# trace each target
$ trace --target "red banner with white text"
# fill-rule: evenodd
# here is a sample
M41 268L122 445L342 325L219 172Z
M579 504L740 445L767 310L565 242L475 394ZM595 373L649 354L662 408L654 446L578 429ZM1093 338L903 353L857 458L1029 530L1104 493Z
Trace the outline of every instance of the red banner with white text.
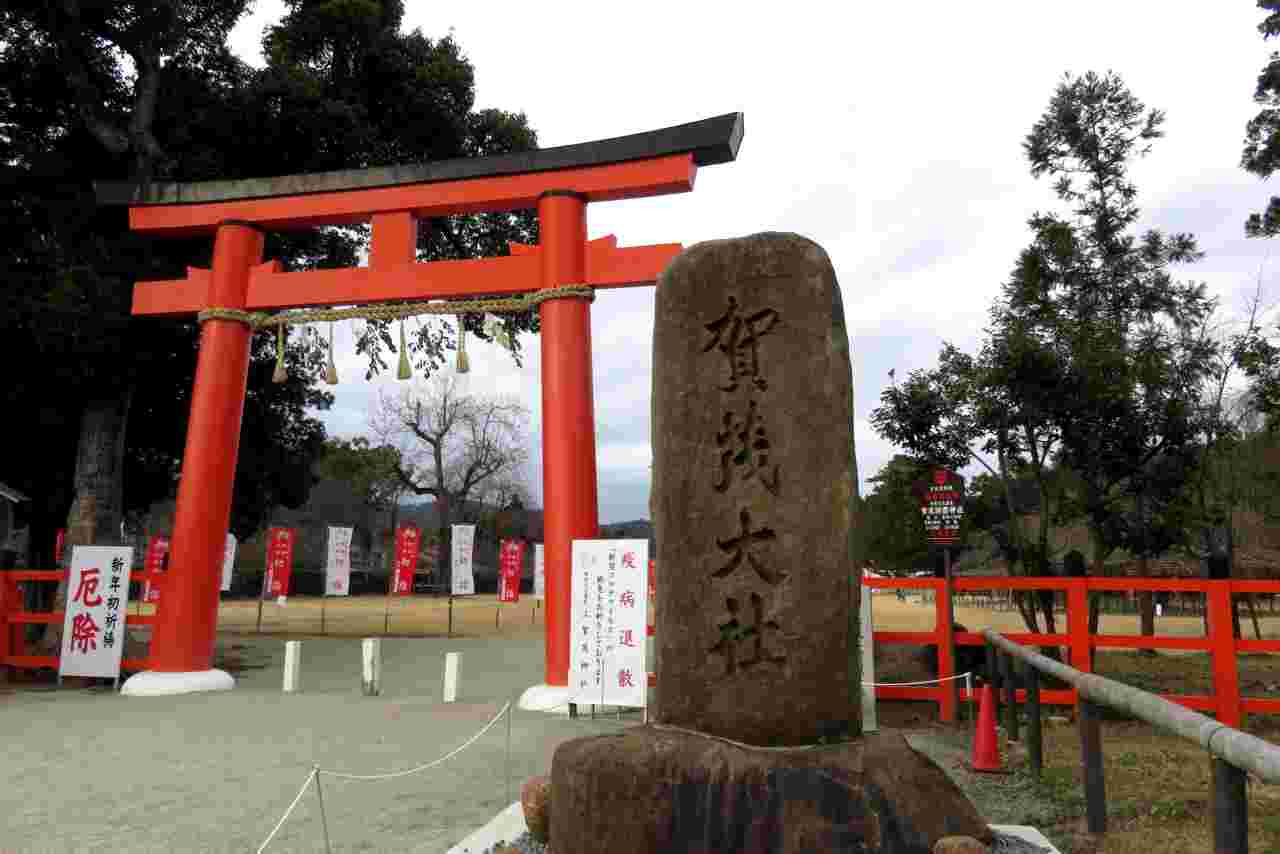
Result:
M393 594L398 596L411 595L413 587L413 581L419 557L421 538L421 533L418 528L410 525L405 525L398 528L396 534L394 553L395 560Z
M296 533L292 528L271 528L268 533L267 574L268 594L272 597L288 596L290 586L293 551Z
M169 537L161 535L151 536L146 550L144 562L144 569L147 573L160 572L167 568L165 559L169 550ZM160 600L160 588L158 583L148 578L145 585L144 602L155 603Z
M517 602L519 598L519 591L522 572L525 543L520 540L504 540L501 545L500 555L499 602L510 603Z

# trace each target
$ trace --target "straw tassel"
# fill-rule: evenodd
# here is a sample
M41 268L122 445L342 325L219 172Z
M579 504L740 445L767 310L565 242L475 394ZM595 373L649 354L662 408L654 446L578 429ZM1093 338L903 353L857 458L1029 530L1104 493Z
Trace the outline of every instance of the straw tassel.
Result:
M328 385L337 385L339 382L334 359L333 340L333 324L331 321L329 338L328 359L325 375L325 380Z
M404 321L402 317L400 324L400 355L398 371L397 375L399 380L409 380L412 376L412 368L409 360L404 329Z
M282 323L277 325L277 358L275 368L272 377L272 381L277 384L282 384L288 381L288 375L284 361L284 324Z
M464 325L464 315L458 315L458 326L459 336L458 338L457 373L461 374L469 372L469 362L467 357L465 344L466 338L466 333Z

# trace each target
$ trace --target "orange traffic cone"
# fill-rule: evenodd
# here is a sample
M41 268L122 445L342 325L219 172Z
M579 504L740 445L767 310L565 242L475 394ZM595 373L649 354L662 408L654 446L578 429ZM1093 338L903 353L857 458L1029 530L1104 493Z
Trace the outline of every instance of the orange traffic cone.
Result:
M999 773L1003 771L1000 758L995 719L993 688L988 682L982 686L980 709L976 727L970 768L975 771Z

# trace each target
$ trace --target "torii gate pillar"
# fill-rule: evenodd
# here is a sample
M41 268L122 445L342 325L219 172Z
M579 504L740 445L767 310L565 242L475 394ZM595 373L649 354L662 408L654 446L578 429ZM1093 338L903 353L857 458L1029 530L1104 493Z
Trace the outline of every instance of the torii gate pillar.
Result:
M571 544L574 539L598 538L598 512L592 376L590 302L581 298L548 300L540 305L541 339L544 529L546 572L545 677L549 686L568 687ZM553 190L542 194L538 201L542 279L549 286L585 282L586 200L576 192Z
M157 620L151 642L148 670L134 675L122 687L123 694L144 696L232 689L235 680L224 671L211 668L216 633L220 583L246 390L252 331L248 325L238 320L210 319L202 325L180 483L178 489L170 560L173 565L200 568L183 574L182 582L165 585L163 607L183 619ZM263 260L264 234L251 224L227 221L216 228L209 294L210 305L242 309L246 304L251 269Z

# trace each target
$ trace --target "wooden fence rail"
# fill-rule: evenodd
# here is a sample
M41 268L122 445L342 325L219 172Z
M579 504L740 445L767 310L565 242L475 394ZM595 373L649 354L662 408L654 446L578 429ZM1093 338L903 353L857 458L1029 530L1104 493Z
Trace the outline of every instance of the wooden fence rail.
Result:
M1220 722L1238 728L1244 713L1280 714L1280 698L1241 697L1237 661L1238 653L1280 653L1280 639L1246 639L1234 637L1231 597L1241 594L1280 594L1280 581L1116 578L1022 578L971 576L952 579L952 595L969 595L975 592L1051 590L1066 594L1066 633L1007 632L1008 639L1025 645L1066 647L1069 665L1082 672L1092 672L1091 650L1099 648L1202 650L1210 655L1213 690L1210 695L1163 695L1165 699L1193 709L1214 713ZM1088 622L1090 594L1128 591L1196 593L1205 595L1209 629L1207 636L1196 637L1090 634ZM875 631L875 643L937 645L940 680L956 674L954 649L956 645L982 646L985 639L977 632L955 632L946 579L866 577L861 582L869 588L919 590L932 594L936 617L933 632ZM970 696L947 685L934 687L878 687L876 697L886 699L931 700L939 704L942 721L955 721L959 703ZM1079 700L1077 690L1043 690L1039 696L1042 703L1077 706ZM1018 691L1020 702L1026 696Z
M1072 686L1080 696L1079 726L1088 829L1093 834L1105 834L1107 827L1105 784L1099 710L1103 706L1124 712L1157 728L1201 745L1210 755L1213 766L1211 793L1215 854L1248 854L1246 774L1252 774L1265 783L1280 783L1280 747L1153 694L1094 674L1086 673L1023 647L989 628L980 633L989 644L988 653L1003 662L1003 674L1012 695L1016 685L1014 674L1015 661L1022 662L1027 698L1038 696L1041 676L1050 676ZM1028 702L1028 755L1034 774L1039 775L1043 765L1039 702ZM1007 732L1011 739L1018 739L1016 706L1008 704Z
M64 611L29 611L25 608L24 585L32 582L49 584L64 581L67 570L0 570L0 671L6 673L13 669L58 668L58 655L28 655L25 627L34 624L50 624L63 625ZM147 572L141 569L133 569L130 574L130 584L143 584L149 581L163 589L164 572ZM125 628L154 624L156 616L137 613L125 613L124 618ZM121 661L121 671L136 672L147 669L147 659L126 658Z

